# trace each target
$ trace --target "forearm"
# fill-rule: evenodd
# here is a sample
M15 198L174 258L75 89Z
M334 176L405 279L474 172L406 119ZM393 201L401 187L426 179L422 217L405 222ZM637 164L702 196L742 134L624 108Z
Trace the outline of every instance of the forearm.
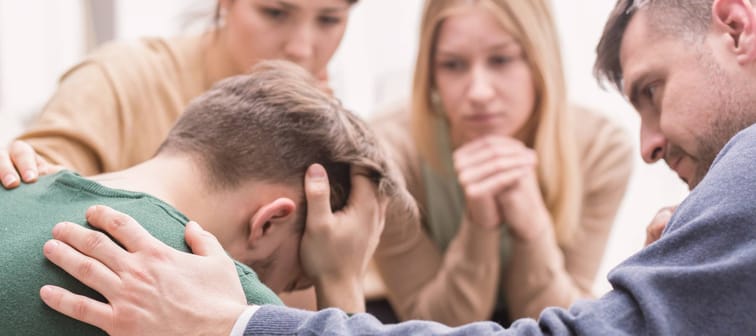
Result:
M396 324L384 325L373 316L366 314L357 314L350 316L336 309L331 309L311 312L276 306L262 306L248 321L244 336L261 335L438 335L456 336L461 335L532 335L621 335L644 334L646 330L644 324L642 312L629 296L619 293L615 293L598 301L586 302L568 309L553 308L546 311L539 321L531 319L522 319L515 321L508 330L493 322L476 322L453 328L440 323L428 321L409 321Z
M244 336L263 335L403 335L426 334L461 335L483 335L508 334L500 325L490 322L480 322L453 329L440 323L427 321L412 321L391 325L384 325L373 316L366 314L357 314L350 316L337 309L329 309L316 312L310 312L283 307L269 306L262 306L252 317L248 324Z
M504 281L507 302L511 318L531 317L536 319L543 309L552 306L567 307L577 298L590 296L588 290L578 287L565 266L565 257L557 242L552 225L548 224L540 233L536 239L528 241L512 239L511 253Z
M482 229L466 223L462 223L459 232L449 246L441 261L432 269L420 267L424 261L407 258L404 266L394 266L392 273L412 267L430 274L423 283L400 281L386 281L389 288L390 298L402 319L427 319L441 322L451 325L458 325L473 321L489 319L494 307L499 280L500 262L499 250L500 230Z
M126 148L122 140L127 139L132 142L136 140L123 135L123 119L130 116L124 115L124 109L118 101L125 97L117 97L112 78L100 64L95 62L85 62L76 66L62 77L58 88L29 129L18 138L31 145L39 155L45 158L52 164L58 164L87 176L123 167L115 167L116 159ZM139 115L132 118L139 121Z
M318 309L337 308L350 313L356 313L365 312L365 300L360 279L347 279L345 280L329 280L319 281L315 286Z
M35 151L39 155L48 161L50 164L59 165L77 172L86 176L97 174L102 172L101 163L102 160L99 154L99 150L93 146L64 134L58 130L38 130L34 129L18 138L28 143Z

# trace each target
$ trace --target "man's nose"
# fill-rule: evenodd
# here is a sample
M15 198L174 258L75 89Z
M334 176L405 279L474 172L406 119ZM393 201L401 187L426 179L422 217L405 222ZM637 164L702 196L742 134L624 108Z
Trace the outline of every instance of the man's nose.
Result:
M641 125L641 155L646 163L653 163L665 157L666 153L665 154L668 142L665 136L660 132L659 128L646 125Z

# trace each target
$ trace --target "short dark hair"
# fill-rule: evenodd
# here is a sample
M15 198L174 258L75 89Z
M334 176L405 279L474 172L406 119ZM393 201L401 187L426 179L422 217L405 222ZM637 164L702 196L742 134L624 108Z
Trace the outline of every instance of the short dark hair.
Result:
M622 92L622 82L623 78L620 57L621 43L626 29L633 16L638 10L642 9L648 13L649 22L658 33L682 36L697 36L702 38L710 23L713 0L618 0L607 21L601 38L597 46L597 58L594 67L594 75L600 83L609 82Z
M331 203L333 212L345 207L351 188L351 167L359 167L367 172L372 181L377 184L380 197L398 197L412 209L414 204L390 175L386 157L375 136L359 118L344 108L339 101L317 87L317 82L311 74L295 64L283 61L264 61L255 66L250 74L235 76L221 81L206 93L193 100L168 135L158 152L188 154L199 162L205 176L207 186L213 189L238 187L241 183L252 179L301 185L307 168L315 162L325 166L331 185ZM300 206L303 212L307 206Z

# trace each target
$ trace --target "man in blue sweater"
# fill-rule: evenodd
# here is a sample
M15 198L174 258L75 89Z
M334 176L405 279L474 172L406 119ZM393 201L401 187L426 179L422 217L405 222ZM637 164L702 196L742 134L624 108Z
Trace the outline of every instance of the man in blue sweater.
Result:
M171 313L171 303L183 301L182 292L162 292L173 283L150 283L142 286L142 302L130 299L128 294L113 295L106 304L82 300L61 288L45 287L40 291L44 302L65 314L99 326L114 334L137 334L155 330L153 326L176 324L176 332L216 326L215 333L222 334L234 326L234 333L249 335L286 334L450 334L469 335L498 334L526 335L557 334L621 335L626 334L683 335L736 335L753 333L756 328L756 201L756 126L751 126L756 120L756 89L756 13L749 0L619 0L609 19L597 51L596 75L615 84L641 114L641 153L648 163L663 159L693 190L677 209L661 238L618 266L608 276L614 289L600 299L580 302L567 309L549 308L537 319L516 320L508 330L487 321L451 328L432 322L414 321L385 326L367 314L347 315L336 309L308 312L272 306L244 307L242 298L219 300L222 285L182 282L195 301L202 300L203 306L191 315ZM140 261L144 267L157 268L176 253L156 243L141 248L145 253L162 256ZM105 264L129 261L129 257L114 257L118 245L110 244L101 251L81 251ZM69 251L48 254L48 258L65 269L74 271L79 263L65 261L85 256ZM218 244L199 229L186 230L187 237L206 237L197 243L200 251ZM96 288L106 285L105 277L81 276L82 280ZM125 271L114 271L107 276L137 281ZM333 234L313 242L336 239L345 235ZM332 227L336 232L349 230L349 226ZM212 255L193 256L198 262ZM329 211L323 211L324 222L328 222ZM75 244L74 238L65 241Z

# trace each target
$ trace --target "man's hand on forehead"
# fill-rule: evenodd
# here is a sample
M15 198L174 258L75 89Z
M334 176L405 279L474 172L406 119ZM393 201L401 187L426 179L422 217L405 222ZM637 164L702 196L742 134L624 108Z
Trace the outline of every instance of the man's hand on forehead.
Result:
M300 255L304 271L315 283L319 308L334 306L350 312L364 311L364 299L361 287L361 279L376 248L385 223L386 199L379 200L377 186L357 170L353 171L351 176L352 188L347 204L341 211L331 212L329 197L328 175L320 164L314 164L308 169L305 179L305 194L307 198L308 215L306 228L301 242Z

